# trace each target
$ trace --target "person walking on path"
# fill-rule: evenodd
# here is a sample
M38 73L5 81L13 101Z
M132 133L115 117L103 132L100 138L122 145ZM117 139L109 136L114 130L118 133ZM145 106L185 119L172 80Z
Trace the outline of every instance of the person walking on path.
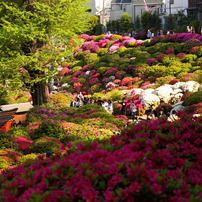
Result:
M121 104L121 115L125 115L126 117L126 105L127 103L125 98L123 98Z
M132 121L134 122L136 115L137 109L135 103L132 102L130 105L130 112Z

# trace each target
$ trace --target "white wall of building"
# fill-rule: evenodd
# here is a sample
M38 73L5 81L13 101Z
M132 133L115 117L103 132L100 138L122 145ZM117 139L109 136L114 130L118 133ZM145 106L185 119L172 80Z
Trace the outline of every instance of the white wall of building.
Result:
M88 5L91 7L92 13L90 14L95 15L102 15L103 9L105 13L108 12L109 12L109 8L111 8L111 1L113 0L91 0L91 1Z
M170 4L170 0L165 0L165 2L163 6L163 7L166 11L166 15L169 15L171 11L171 14L175 14L179 12L178 11L184 10L185 12L184 11L185 16L187 13L186 9L188 8L188 0L174 0L174 4Z

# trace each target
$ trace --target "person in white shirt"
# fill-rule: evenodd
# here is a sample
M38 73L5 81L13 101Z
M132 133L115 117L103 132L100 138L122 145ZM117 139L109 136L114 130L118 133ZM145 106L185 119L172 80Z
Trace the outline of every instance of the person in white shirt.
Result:
M134 123L134 120L136 116L137 109L135 103L132 102L130 105L130 111L132 120Z

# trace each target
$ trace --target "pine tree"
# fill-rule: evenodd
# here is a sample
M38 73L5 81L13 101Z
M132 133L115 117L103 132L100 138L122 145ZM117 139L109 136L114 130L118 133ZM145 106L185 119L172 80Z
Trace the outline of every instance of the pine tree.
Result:
M71 38L87 30L88 26L88 11L87 0L0 0L0 80L0 84L4 86L8 90L13 90L24 87L30 90L34 105L40 105L48 102L47 85L48 79L57 73L53 65L48 67L48 65L58 61L61 58L70 54L69 44ZM62 44L66 51L58 53L58 46Z

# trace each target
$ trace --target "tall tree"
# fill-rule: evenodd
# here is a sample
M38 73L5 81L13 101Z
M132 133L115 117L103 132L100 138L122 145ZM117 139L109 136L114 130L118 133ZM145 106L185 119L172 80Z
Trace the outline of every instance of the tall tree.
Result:
M34 105L40 105L48 102L47 85L47 80L57 72L53 64L61 58L70 54L70 46L71 38L87 30L88 26L88 11L87 0L0 0L0 80L0 84L9 89L16 90L14 89L25 87L30 90ZM59 46L63 45L63 53L58 50Z

